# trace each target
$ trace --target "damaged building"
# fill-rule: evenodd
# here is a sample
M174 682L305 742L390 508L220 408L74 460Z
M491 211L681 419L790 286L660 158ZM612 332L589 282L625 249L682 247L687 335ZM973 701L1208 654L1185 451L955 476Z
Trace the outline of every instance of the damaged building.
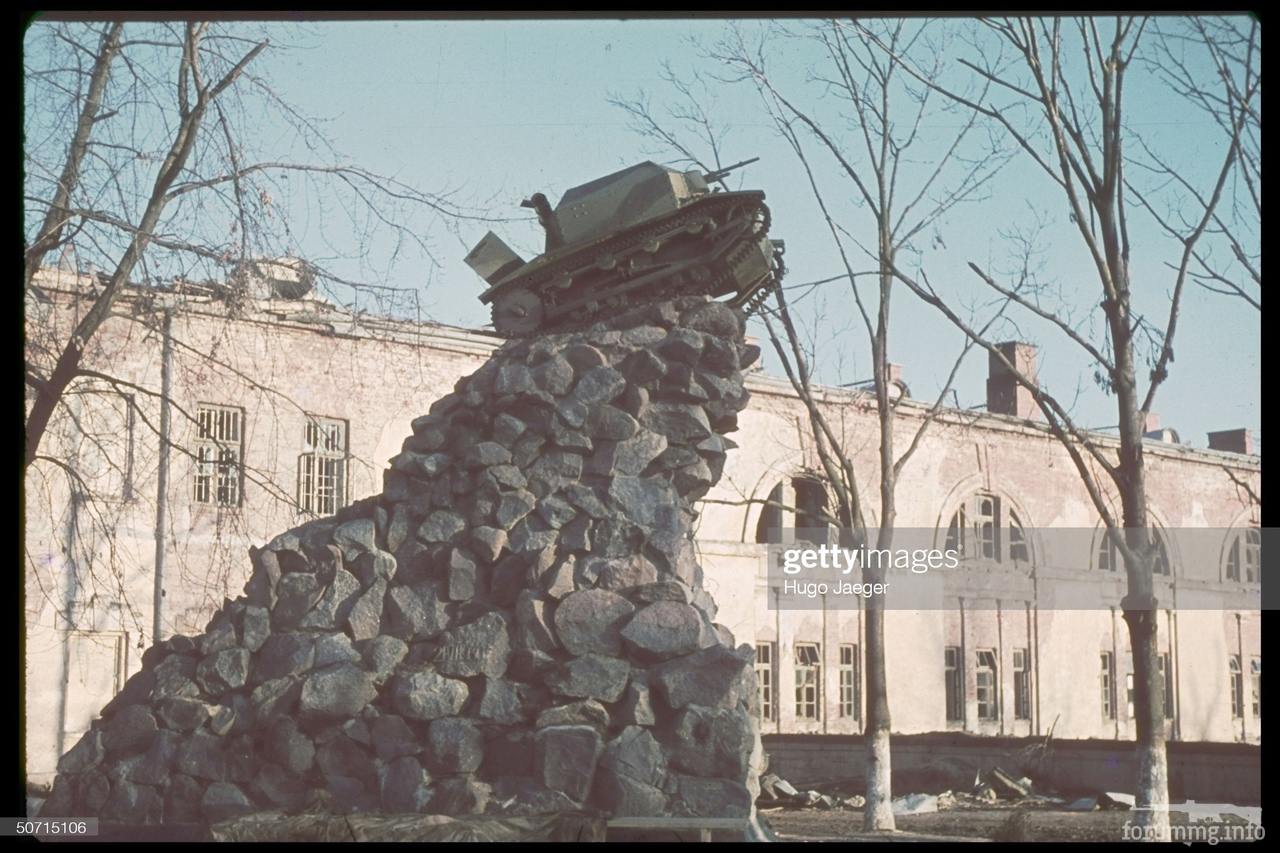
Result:
M381 491L387 461L399 452L412 420L486 361L501 339L464 329L351 314L316 294L305 277L273 267L234 287L188 284L127 290L89 348L89 374L73 385L25 482L26 756L29 782L51 782L59 759L140 664L142 651L161 638L200 632L225 599L238 597L252 569L246 552L282 531ZM1096 745L1108 755L1134 736L1131 656L1121 610L1125 572L1067 453L1036 416L1030 394L992 365L985 411L941 411L899 483L899 528L932 531L934 546L962 552L962 568L938 581L942 607L891 610L886 625L888 691L894 732L907 756L912 745L1047 736ZM756 371L723 476L702 503L696 538L709 590L737 643L754 643L764 746L792 778L854 757L863 717L865 628L861 604L829 602L805 610L778 607L778 580L767 571L766 543L818 525L827 501L804 407L787 381ZM1156 580L1166 733L1171 743L1211 745L1195 755L1202 768L1229 767L1244 748L1256 768L1261 732L1261 612L1248 604L1261 589L1260 461L1246 429L1210 433L1208 449L1192 448L1152 422L1146 447L1149 503L1161 548ZM38 358L42 341L65 341L95 291L93 276L44 269L27 307L28 357ZM821 397L844 433L855 469L875 472L877 428L874 395L856 389L830 388ZM906 443L931 407L912 401L899 373L901 395L895 426ZM1029 344L1009 343L1005 354L1033 374L1036 352ZM1086 532L1060 541L1044 534L1057 528ZM1097 606L1062 606L1077 592ZM1174 533L1189 528L1212 532L1190 540ZM1171 761L1172 783L1188 770ZM1214 609L1196 601L1240 602Z

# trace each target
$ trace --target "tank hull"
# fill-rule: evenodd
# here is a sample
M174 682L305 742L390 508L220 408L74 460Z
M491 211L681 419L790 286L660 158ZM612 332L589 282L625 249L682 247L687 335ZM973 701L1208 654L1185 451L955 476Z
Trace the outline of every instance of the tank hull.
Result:
M524 337L537 331L587 325L604 315L675 295L728 296L731 305L751 311L782 275L781 248L768 239L769 216L762 191L713 193L687 202L678 209L625 230L598 239L548 252L496 282L481 295L481 301L492 304L494 327L501 334Z

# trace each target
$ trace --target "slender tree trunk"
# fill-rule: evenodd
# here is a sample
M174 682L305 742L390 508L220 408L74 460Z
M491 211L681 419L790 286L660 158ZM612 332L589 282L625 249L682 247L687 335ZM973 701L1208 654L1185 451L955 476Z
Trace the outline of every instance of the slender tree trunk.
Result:
M1155 559L1147 509L1142 439L1144 426L1137 393L1129 317L1127 268L1116 264L1118 304L1111 313L1116 356L1116 388L1120 419L1121 458L1119 468L1125 539L1133 559L1126 558L1127 593L1121 605L1128 628L1133 660L1137 779L1135 823L1144 828L1146 840L1169 841L1167 753L1165 743L1161 670L1159 666L1153 570Z
M890 735L890 718L887 698L884 644L884 605L869 597L866 609L866 653L867 687L865 746L866 798L863 828L869 831L896 829L892 806ZM875 582L864 569L864 582Z
M1124 615L1128 627L1133 650L1136 726L1136 763L1138 771L1135 822L1144 828L1147 840L1170 841L1168 810L1168 775L1163 713L1160 691L1161 672L1158 663L1158 650L1155 611L1127 610Z
M887 693L887 675L885 657L885 613L883 600L871 595L867 600L866 619L867 714L865 734L866 798L864 830L896 830L892 806L891 761L890 743L891 723ZM892 280L892 244L882 217L880 240L881 263L879 310L876 330L872 340L873 366L880 436L880 494L881 508L877 549L891 548L896 512L895 497L896 479L893 444L893 411L889 393L887 346L889 310ZM885 569L879 565L870 570L864 565L863 572L864 582L883 583Z

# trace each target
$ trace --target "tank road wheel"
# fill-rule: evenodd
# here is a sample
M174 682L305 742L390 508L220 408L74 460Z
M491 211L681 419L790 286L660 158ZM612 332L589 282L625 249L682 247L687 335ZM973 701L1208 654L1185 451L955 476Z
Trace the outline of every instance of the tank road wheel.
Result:
M502 334L515 335L529 335L540 326L544 315L544 305L536 294L526 290L517 290L498 297L493 304L492 317L495 330Z

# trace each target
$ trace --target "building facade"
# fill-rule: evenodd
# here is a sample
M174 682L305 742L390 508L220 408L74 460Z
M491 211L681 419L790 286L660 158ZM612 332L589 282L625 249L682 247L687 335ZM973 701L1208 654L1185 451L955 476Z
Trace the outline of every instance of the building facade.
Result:
M254 299L214 286L179 285L162 292L131 288L90 345L88 368L51 425L25 483L26 752L29 781L51 782L58 756L78 739L99 709L140 665L141 652L159 637L200 632L224 599L237 597L249 575L248 549L293 526L381 490L381 473L428 405L484 363L499 338L448 327L354 316L321 299ZM932 531L938 547L958 547L966 557L961 569L936 578L940 607L886 613L889 700L895 733L948 732L1120 740L1132 739L1131 662L1120 606L1125 577L1067 453L996 370L987 385L991 412L943 411L899 480L898 527ZM811 527L826 501L804 409L787 382L756 372L723 477L702 504L697 536L708 588L720 606L717 618L739 641L756 645L764 733L857 734L863 718L865 628L862 609L834 602L803 610L777 607L778 583L766 569L765 543L776 531ZM1170 534L1157 583L1168 736L1184 741L1259 742L1261 735L1261 612L1250 605L1260 587L1260 462L1242 431L1215 434L1210 451L1177 444L1166 430L1146 443L1149 497L1157 530L1206 529L1193 546ZM37 279L41 296L27 306L28 359L37 362L69 334L95 283L85 276L46 269ZM873 396L829 388L822 402L869 494L874 496L878 434ZM909 442L928 407L903 399L895 421L900 447ZM1078 528L1077 547L1054 546L1041 531ZM1089 608L1059 606L1065 593L1087 589ZM1031 348L1010 349L1017 358L1035 359ZM1231 607L1195 605L1196 601L1239 602Z

